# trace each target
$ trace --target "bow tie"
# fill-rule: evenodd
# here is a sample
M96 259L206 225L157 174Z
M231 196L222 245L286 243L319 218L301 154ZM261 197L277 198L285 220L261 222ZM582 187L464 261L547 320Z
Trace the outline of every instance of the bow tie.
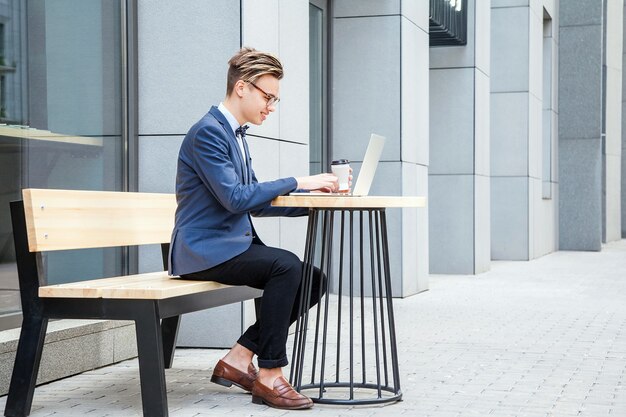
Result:
M241 126L235 130L236 137L238 134L242 139L245 138L247 129L250 127L246 125L242 126Z

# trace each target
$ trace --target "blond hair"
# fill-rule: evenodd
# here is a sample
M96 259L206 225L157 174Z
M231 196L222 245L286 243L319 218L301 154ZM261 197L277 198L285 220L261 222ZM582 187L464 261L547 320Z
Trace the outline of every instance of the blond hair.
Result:
M226 96L230 96L237 81L241 80L254 83L259 78L264 75L269 74L280 80L283 76L283 68L279 59L273 55L268 53L258 51L253 48L243 47L228 61L229 67L227 79L227 89Z

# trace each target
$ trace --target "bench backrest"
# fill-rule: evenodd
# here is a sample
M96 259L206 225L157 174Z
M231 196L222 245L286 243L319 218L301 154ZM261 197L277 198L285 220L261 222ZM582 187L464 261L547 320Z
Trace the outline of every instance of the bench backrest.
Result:
M30 252L37 252L74 249L143 245L169 242L174 223L176 203L174 194L62 190L46 189L23 189L24 211Z

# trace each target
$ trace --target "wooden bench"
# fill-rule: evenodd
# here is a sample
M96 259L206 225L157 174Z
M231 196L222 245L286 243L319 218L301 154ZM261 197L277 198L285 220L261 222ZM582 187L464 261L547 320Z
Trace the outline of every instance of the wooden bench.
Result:
M48 251L75 249L161 244L165 267L176 206L174 195L165 194L58 190L24 189L23 200L10 203L23 315L23 321L4 416L27 416L30 411L49 318L67 318L135 320L143 412L147 416L168 416L165 375L165 368L171 367L181 315L187 313L259 297L263 292L247 287L235 287L212 282L184 280L168 276L166 271L131 275L48 286L43 271L42 254Z

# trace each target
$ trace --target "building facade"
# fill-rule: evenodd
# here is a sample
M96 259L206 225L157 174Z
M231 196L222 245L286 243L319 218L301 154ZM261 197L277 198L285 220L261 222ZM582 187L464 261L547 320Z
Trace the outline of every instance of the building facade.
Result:
M349 158L357 174L371 132L388 138L371 192L380 195L420 195L428 198L427 209L389 210L394 297L413 296L428 289L428 274L479 274L489 269L492 260L530 260L558 250L601 250L601 243L621 239L626 232L624 174L624 100L622 77L624 54L624 0L179 0L160 2L153 0L0 0L0 122L0 161L3 192L0 199L0 323L8 335L16 335L20 314L8 205L27 187L135 191L173 193L177 154L186 130L224 97L228 58L243 45L278 54L285 66L279 109L261 126L249 129L251 153L259 180L321 172L332 159ZM70 252L51 255L45 260L49 283L112 275L128 271L146 272L162 268L159 247ZM180 333L181 346L229 347L253 316L252 305L244 303L185 316ZM306 219L255 219L255 226L265 243L303 254ZM62 346L79 351L86 342L106 346L99 351L115 351L112 340L133 339L127 323L74 327L75 341ZM115 355L101 354L73 372L133 356L128 350ZM439 21L430 6L442 7L462 19L456 29ZM0 356L0 391L13 364L10 349ZM99 146L86 146L66 140L80 135L99 139ZM41 381L63 376L62 368L49 372ZM56 358L51 354L41 362L43 369ZM434 41L434 33L453 39Z

